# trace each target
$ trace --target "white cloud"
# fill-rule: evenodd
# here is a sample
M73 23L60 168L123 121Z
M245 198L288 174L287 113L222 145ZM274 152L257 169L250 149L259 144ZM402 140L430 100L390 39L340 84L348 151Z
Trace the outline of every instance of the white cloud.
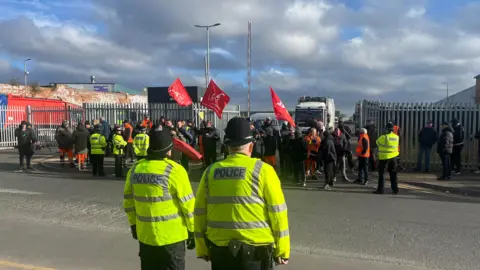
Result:
M232 95L234 103L244 103L246 90L227 79L232 72L245 75L247 34L247 22L251 20L253 37L252 58L254 70L253 86L261 102L268 102L268 85L288 96L282 98L287 105L306 91L334 96L341 109L352 108L354 100L366 98L399 99L406 92L405 99L411 99L412 92L418 100L433 100L442 98L440 82L448 80L452 89L460 90L474 84L472 77L480 72L480 31L474 27L478 21L472 12L460 12L457 18L453 13L447 22L435 21L425 15L428 11L421 1L391 1L369 0L359 9L352 9L338 1L300 0L210 0L144 1L140 3L124 0L99 0L92 3L55 1L26 3L16 6L6 3L0 18L0 54L12 59L32 56L32 80L63 81L72 78L87 78L92 74L137 88L152 84L170 84L175 77L181 77L185 83L204 85L205 31L192 26L196 24L222 23L211 31L211 68L217 73L212 75L227 89L238 89ZM0 60L0 73L12 73L10 65L4 60ZM348 29L360 29L361 33L350 33ZM12 75L1 74L5 79Z

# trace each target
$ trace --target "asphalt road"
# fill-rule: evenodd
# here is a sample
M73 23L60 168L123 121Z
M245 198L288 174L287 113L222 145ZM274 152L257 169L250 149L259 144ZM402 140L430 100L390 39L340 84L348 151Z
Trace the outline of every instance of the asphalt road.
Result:
M289 209L293 253L290 264L279 269L371 269L375 270L420 269L480 269L480 205L478 200L421 191L402 190L400 195L372 195L373 186L362 187L351 184L340 184L332 191L319 190L320 183L312 183L306 188L285 185L285 193ZM54 173L11 173L16 158L0 160L0 269L139 269L138 245L130 236L127 222L122 209L123 181L108 180L76 179L73 175ZM201 270L208 269L208 264L196 259L194 252L188 252L187 269Z

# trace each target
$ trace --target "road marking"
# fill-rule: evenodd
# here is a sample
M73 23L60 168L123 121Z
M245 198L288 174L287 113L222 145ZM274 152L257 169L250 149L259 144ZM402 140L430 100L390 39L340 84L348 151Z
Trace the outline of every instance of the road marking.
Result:
M426 188L418 187L406 184L398 184L399 187L402 188L409 190L418 191L418 192L430 194L435 195L452 198L467 200L476 201L480 201L480 198L468 196L469 195L459 195L441 192L436 191Z
M20 194L35 195L39 195L43 194L43 193L28 191L23 190L9 189L0 189L0 193L5 193L16 194Z
M38 270L56 270L58 269L42 267L38 266L23 264L16 263L8 261L0 260L0 266L11 267L19 269Z

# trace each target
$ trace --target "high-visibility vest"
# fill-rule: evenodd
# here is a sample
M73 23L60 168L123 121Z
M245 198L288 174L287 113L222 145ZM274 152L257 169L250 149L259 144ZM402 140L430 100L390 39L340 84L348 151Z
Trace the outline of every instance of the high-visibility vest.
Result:
M356 149L356 153L357 157L362 157L366 158L370 157L370 142L368 134L360 134L358 142ZM368 146L367 150L365 154L362 154L363 150L364 150L363 145L363 139L366 139L368 144Z
M135 154L142 157L147 156L147 152L149 145L149 137L147 134L141 133L142 134L138 134L135 136L133 146Z
M393 158L398 156L399 154L398 148L399 144L399 136L391 132L391 133L383 135L378 138L376 142L378 147L379 160L385 160Z
M124 140L122 135L116 134L113 137L113 151L112 151L114 155L121 155L125 152L123 152L123 146L124 148L127 144L128 143Z
M217 246L228 246L231 240L237 240L255 246L273 244L275 249L274 257L290 258L290 242L287 209L280 181L273 167L257 159L241 154L230 154L227 158L208 167L202 178L197 191L195 210L195 231L196 251L198 257L209 255L205 239L207 239Z
M105 153L105 149L107 145L107 143L106 139L104 135L97 133L95 133L90 136L91 154L94 155L104 155Z
M125 131L126 129L130 129L130 136L127 141L129 143L133 143L133 139L132 136L133 132L133 128L130 124L126 123L124 126Z
M307 143L307 155L308 157L313 156L315 155L319 148L321 143L321 139L318 135L314 137L311 135L307 135L306 137L305 135L305 140ZM313 143L313 140L316 140L316 143Z
M142 243L153 246L162 246L180 242L188 239L188 231L194 232L194 210L195 200L194 196L187 173L182 166L167 158L160 160L142 160L136 163L128 173L126 179L124 190L124 198L123 205L130 225L136 225L137 234L138 240Z
M151 129L153 125L153 123L149 120L143 120L141 124L141 126L148 128L146 129Z

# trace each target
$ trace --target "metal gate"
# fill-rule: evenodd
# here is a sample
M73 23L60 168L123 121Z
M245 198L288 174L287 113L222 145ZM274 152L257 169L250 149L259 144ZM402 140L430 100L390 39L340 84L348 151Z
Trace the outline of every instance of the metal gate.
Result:
M66 119L73 131L77 124L85 120L84 113L84 109L80 107L69 105L65 106L47 107L37 107L27 106L27 113L28 121L32 124L38 138L38 141L44 146L56 146L55 133L57 127Z

